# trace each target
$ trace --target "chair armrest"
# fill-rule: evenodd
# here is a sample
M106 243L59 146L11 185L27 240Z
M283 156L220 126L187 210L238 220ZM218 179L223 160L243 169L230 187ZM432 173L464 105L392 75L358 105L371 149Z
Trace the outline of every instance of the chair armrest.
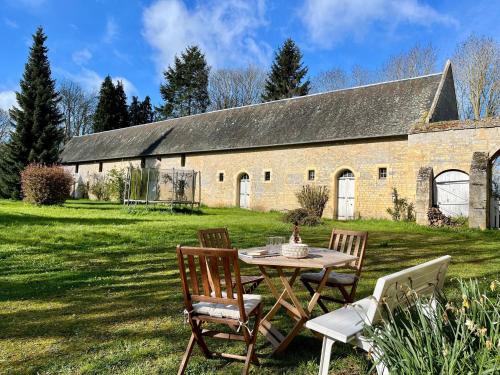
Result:
M309 320L305 325L306 327L323 335L340 342L347 343L354 339L362 331L366 321L368 308L374 302L372 297L368 297L352 304L347 305L336 310L313 319Z

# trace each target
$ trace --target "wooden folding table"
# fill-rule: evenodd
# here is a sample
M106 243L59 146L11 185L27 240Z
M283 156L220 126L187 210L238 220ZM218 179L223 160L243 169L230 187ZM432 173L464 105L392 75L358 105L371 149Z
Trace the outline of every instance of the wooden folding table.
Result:
M347 265L351 262L356 259L356 257L332 250L320 248L310 248L310 252L307 258L297 259L287 258L283 256L256 257L254 258L240 254L242 253L263 248L253 248L249 249L241 250L239 256L240 260L248 264L257 265L264 277L265 282L276 299L276 303L261 321L259 330L274 347L273 353L281 352L286 349L293 339L300 331L310 317L312 311L317 303L323 289L327 281L329 274L333 268ZM309 268L324 269L324 274L313 295L305 309L293 290L293 286L302 269L311 269ZM281 308L285 309L289 316L296 320L293 328L286 334L282 333L272 325L271 321ZM284 288L280 293L272 281L268 271L270 269L275 269ZM288 279L283 271L288 268L293 270L292 276Z

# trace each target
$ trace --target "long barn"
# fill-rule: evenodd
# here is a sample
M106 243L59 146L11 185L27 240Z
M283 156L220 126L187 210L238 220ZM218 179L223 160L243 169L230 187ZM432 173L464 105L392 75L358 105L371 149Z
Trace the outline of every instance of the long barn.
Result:
M443 72L425 76L358 87L211 112L77 137L67 143L62 154L62 161L77 177L78 183L85 183L93 174L104 174L113 169L126 168L130 165L166 169L171 168L201 171L201 202L210 206L235 206L258 210L282 210L298 207L295 193L305 184L327 185L331 195L325 213L327 217L342 219L365 218L388 218L387 209L393 205L393 188L416 205L417 222L427 223L427 209L434 204L450 216L468 216L471 227L499 227L500 173L498 158L500 147L500 120L459 121L452 69L448 61Z

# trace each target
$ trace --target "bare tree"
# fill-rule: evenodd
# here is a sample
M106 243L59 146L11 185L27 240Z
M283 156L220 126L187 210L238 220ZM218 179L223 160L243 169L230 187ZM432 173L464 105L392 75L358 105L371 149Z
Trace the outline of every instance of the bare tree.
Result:
M315 77L311 80L311 91L314 93L324 92L336 90L348 87L349 79L345 71L340 68L335 68L330 70L321 72Z
M375 73L359 65L354 65L351 70L351 75L350 80L351 82L351 86L361 86L373 83L377 81Z
M60 84L59 91L61 98L60 106L64 116L64 129L65 141L69 140L72 137L92 133L92 121L97 102L97 95L93 93L88 93L84 91L82 87L73 81L65 80Z
M395 55L391 56L382 68L381 77L384 80L396 80L420 76L433 73L436 68L437 52L433 45L422 46L418 43L408 51Z
M214 71L210 74L209 81L209 93L211 105L210 110L217 110L230 108L252 104L259 103L264 86L265 80L265 72L254 66L251 65L243 69L222 69Z
M491 117L500 114L500 44L491 38L483 37L479 37L472 35L457 46L452 60L456 80L457 94L459 101L460 117L467 118L479 119L483 117Z
M13 129L13 124L8 112L4 109L0 109L0 144L6 143L10 135L10 133Z

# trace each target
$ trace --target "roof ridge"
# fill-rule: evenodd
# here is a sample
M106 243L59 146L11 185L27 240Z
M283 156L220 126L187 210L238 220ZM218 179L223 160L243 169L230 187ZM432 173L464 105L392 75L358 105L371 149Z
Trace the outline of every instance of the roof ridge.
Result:
M338 92L355 90L356 89L371 87L375 86L395 83L404 81L420 79L444 74L445 71L413 77L379 82L368 84L333 90L289 98L285 98L267 102L251 104L242 106L223 109L200 113L181 117L162 120L131 126L124 128L114 129L72 137L72 139L84 137L127 129L149 126L155 124L164 123L182 118L191 118L212 113L217 113L219 112L237 110L257 106L273 104L279 102L303 99L310 97L324 95Z

